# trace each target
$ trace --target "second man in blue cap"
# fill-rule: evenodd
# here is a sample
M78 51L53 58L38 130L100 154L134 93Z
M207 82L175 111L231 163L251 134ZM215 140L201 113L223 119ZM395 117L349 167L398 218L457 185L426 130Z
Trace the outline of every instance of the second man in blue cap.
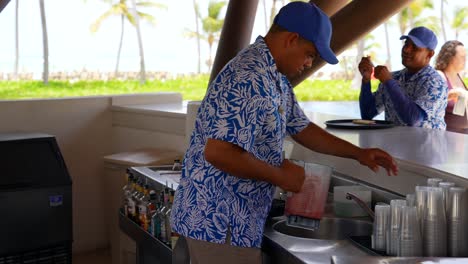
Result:
M411 126L443 130L447 129L444 118L447 101L447 84L429 63L434 54L437 43L437 38L433 31L425 27L415 27L407 35L403 35L400 39L405 41L401 51L402 63L406 68L391 73L386 66L378 66L374 67L369 57L363 57L359 65L359 70L362 76L361 94L359 99L362 119L371 119L385 110L385 119L401 126ZM380 82L377 92L371 93L371 79L372 73Z

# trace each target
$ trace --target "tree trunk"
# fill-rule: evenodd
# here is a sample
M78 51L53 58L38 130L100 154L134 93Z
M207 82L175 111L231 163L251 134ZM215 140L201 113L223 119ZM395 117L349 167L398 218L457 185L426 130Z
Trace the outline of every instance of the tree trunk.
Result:
M408 13L409 25L410 30L414 28L415 26L414 22L414 18L413 13L411 9L408 9Z
M144 55L142 39L141 33L139 25L139 17L137 12L135 0L132 0L133 7L134 11L135 21L135 26L138 40L140 57L140 83L143 84L146 82L146 73L145 68Z
M210 43L209 44L209 58L207 63L208 67L208 71L211 72L211 68L213 63L212 58L212 45L214 44Z
M364 37L359 40L357 44L356 61L355 68L354 66L355 71L352 82L351 83L351 88L354 89L360 89L361 85L361 81L362 77L359 71L358 66L359 63L361 59L364 55L365 41L365 37Z
M392 69L391 60L391 53L389 37L388 28L388 23L384 23L385 35L386 45L387 57L386 64L388 68L389 69L391 70Z
M267 15L266 0L262 0L263 6L264 19L265 27L265 33L268 32L269 27L270 25L268 24Z
M44 59L43 64L43 76L42 74L43 79L43 83L48 86L49 68L49 63L48 58L49 54L48 47L48 38L47 31L46 18L44 4L44 0L39 0L40 6L41 19L43 40L43 55Z
M441 27L444 43L445 43L447 39L446 34L446 32L444 22L444 1L446 0L441 0L441 11L440 15Z
M115 78L119 77L118 76L119 67L121 51L123 42L124 30L124 25L125 19L124 15L121 15L121 32L119 44L117 58L115 70Z
M270 24L273 24L274 18L276 15L276 1L278 0L273 0L272 3L271 11L270 16Z
M199 17L198 8L196 2L196 0L193 0L193 2L195 13L195 19L196 31L197 49L198 58L197 73L200 74L201 72L201 46L200 42L201 42L200 38L199 21Z
M14 74L14 79L16 80L18 79L18 75L19 55L19 25L18 21L19 7L19 0L16 0L15 11L15 55Z

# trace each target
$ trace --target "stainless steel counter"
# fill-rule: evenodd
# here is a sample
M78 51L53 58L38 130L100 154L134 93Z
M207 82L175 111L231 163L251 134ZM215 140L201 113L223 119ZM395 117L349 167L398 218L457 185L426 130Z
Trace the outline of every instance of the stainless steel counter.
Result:
M295 237L283 234L274 230L271 226L276 222L273 220L267 224L264 233L264 239L262 249L268 256L267 263L289 263L287 264L304 263L317 264L330 263L332 255L343 256L368 256L368 253L355 246L350 240L333 240L311 239Z
M367 256L333 256L332 260L332 264L420 264L429 264L434 263L443 264L468 263L468 258L447 258L425 257L389 257Z
M387 151L399 160L415 164L421 167L436 169L451 174L456 175L466 180L468 179L468 135L445 131L412 127L401 127L401 126L385 129L366 130L358 129L354 130L350 129L334 129L326 128L325 122L329 120L338 119L342 119L343 117L333 115L318 113L307 113L312 122L324 128L329 132L341 138L361 147L378 147Z

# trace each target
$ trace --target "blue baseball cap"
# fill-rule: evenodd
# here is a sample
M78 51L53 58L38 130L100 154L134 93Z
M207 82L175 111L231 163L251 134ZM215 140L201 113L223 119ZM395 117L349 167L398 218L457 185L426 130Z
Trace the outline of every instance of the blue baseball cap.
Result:
M332 32L332 26L329 18L323 11L318 8L315 4L297 1L298 2L291 2L281 8L275 18L273 23L283 28L288 31L298 33L303 38L313 43L315 46L322 59L331 64L337 64L338 60L330 47L330 43Z
M407 39L411 39L412 41L417 47L431 49L429 50L434 50L437 46L438 41L436 36L433 31L425 27L421 26L420 27L416 27L411 30L407 35L400 36L400 40Z

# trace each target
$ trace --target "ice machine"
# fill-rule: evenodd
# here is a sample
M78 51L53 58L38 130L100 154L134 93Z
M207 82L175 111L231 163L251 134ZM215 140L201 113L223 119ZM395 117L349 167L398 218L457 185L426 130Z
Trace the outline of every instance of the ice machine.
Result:
M33 263L71 263L72 227L72 182L55 137L51 135L36 133L0 133L0 264Z

